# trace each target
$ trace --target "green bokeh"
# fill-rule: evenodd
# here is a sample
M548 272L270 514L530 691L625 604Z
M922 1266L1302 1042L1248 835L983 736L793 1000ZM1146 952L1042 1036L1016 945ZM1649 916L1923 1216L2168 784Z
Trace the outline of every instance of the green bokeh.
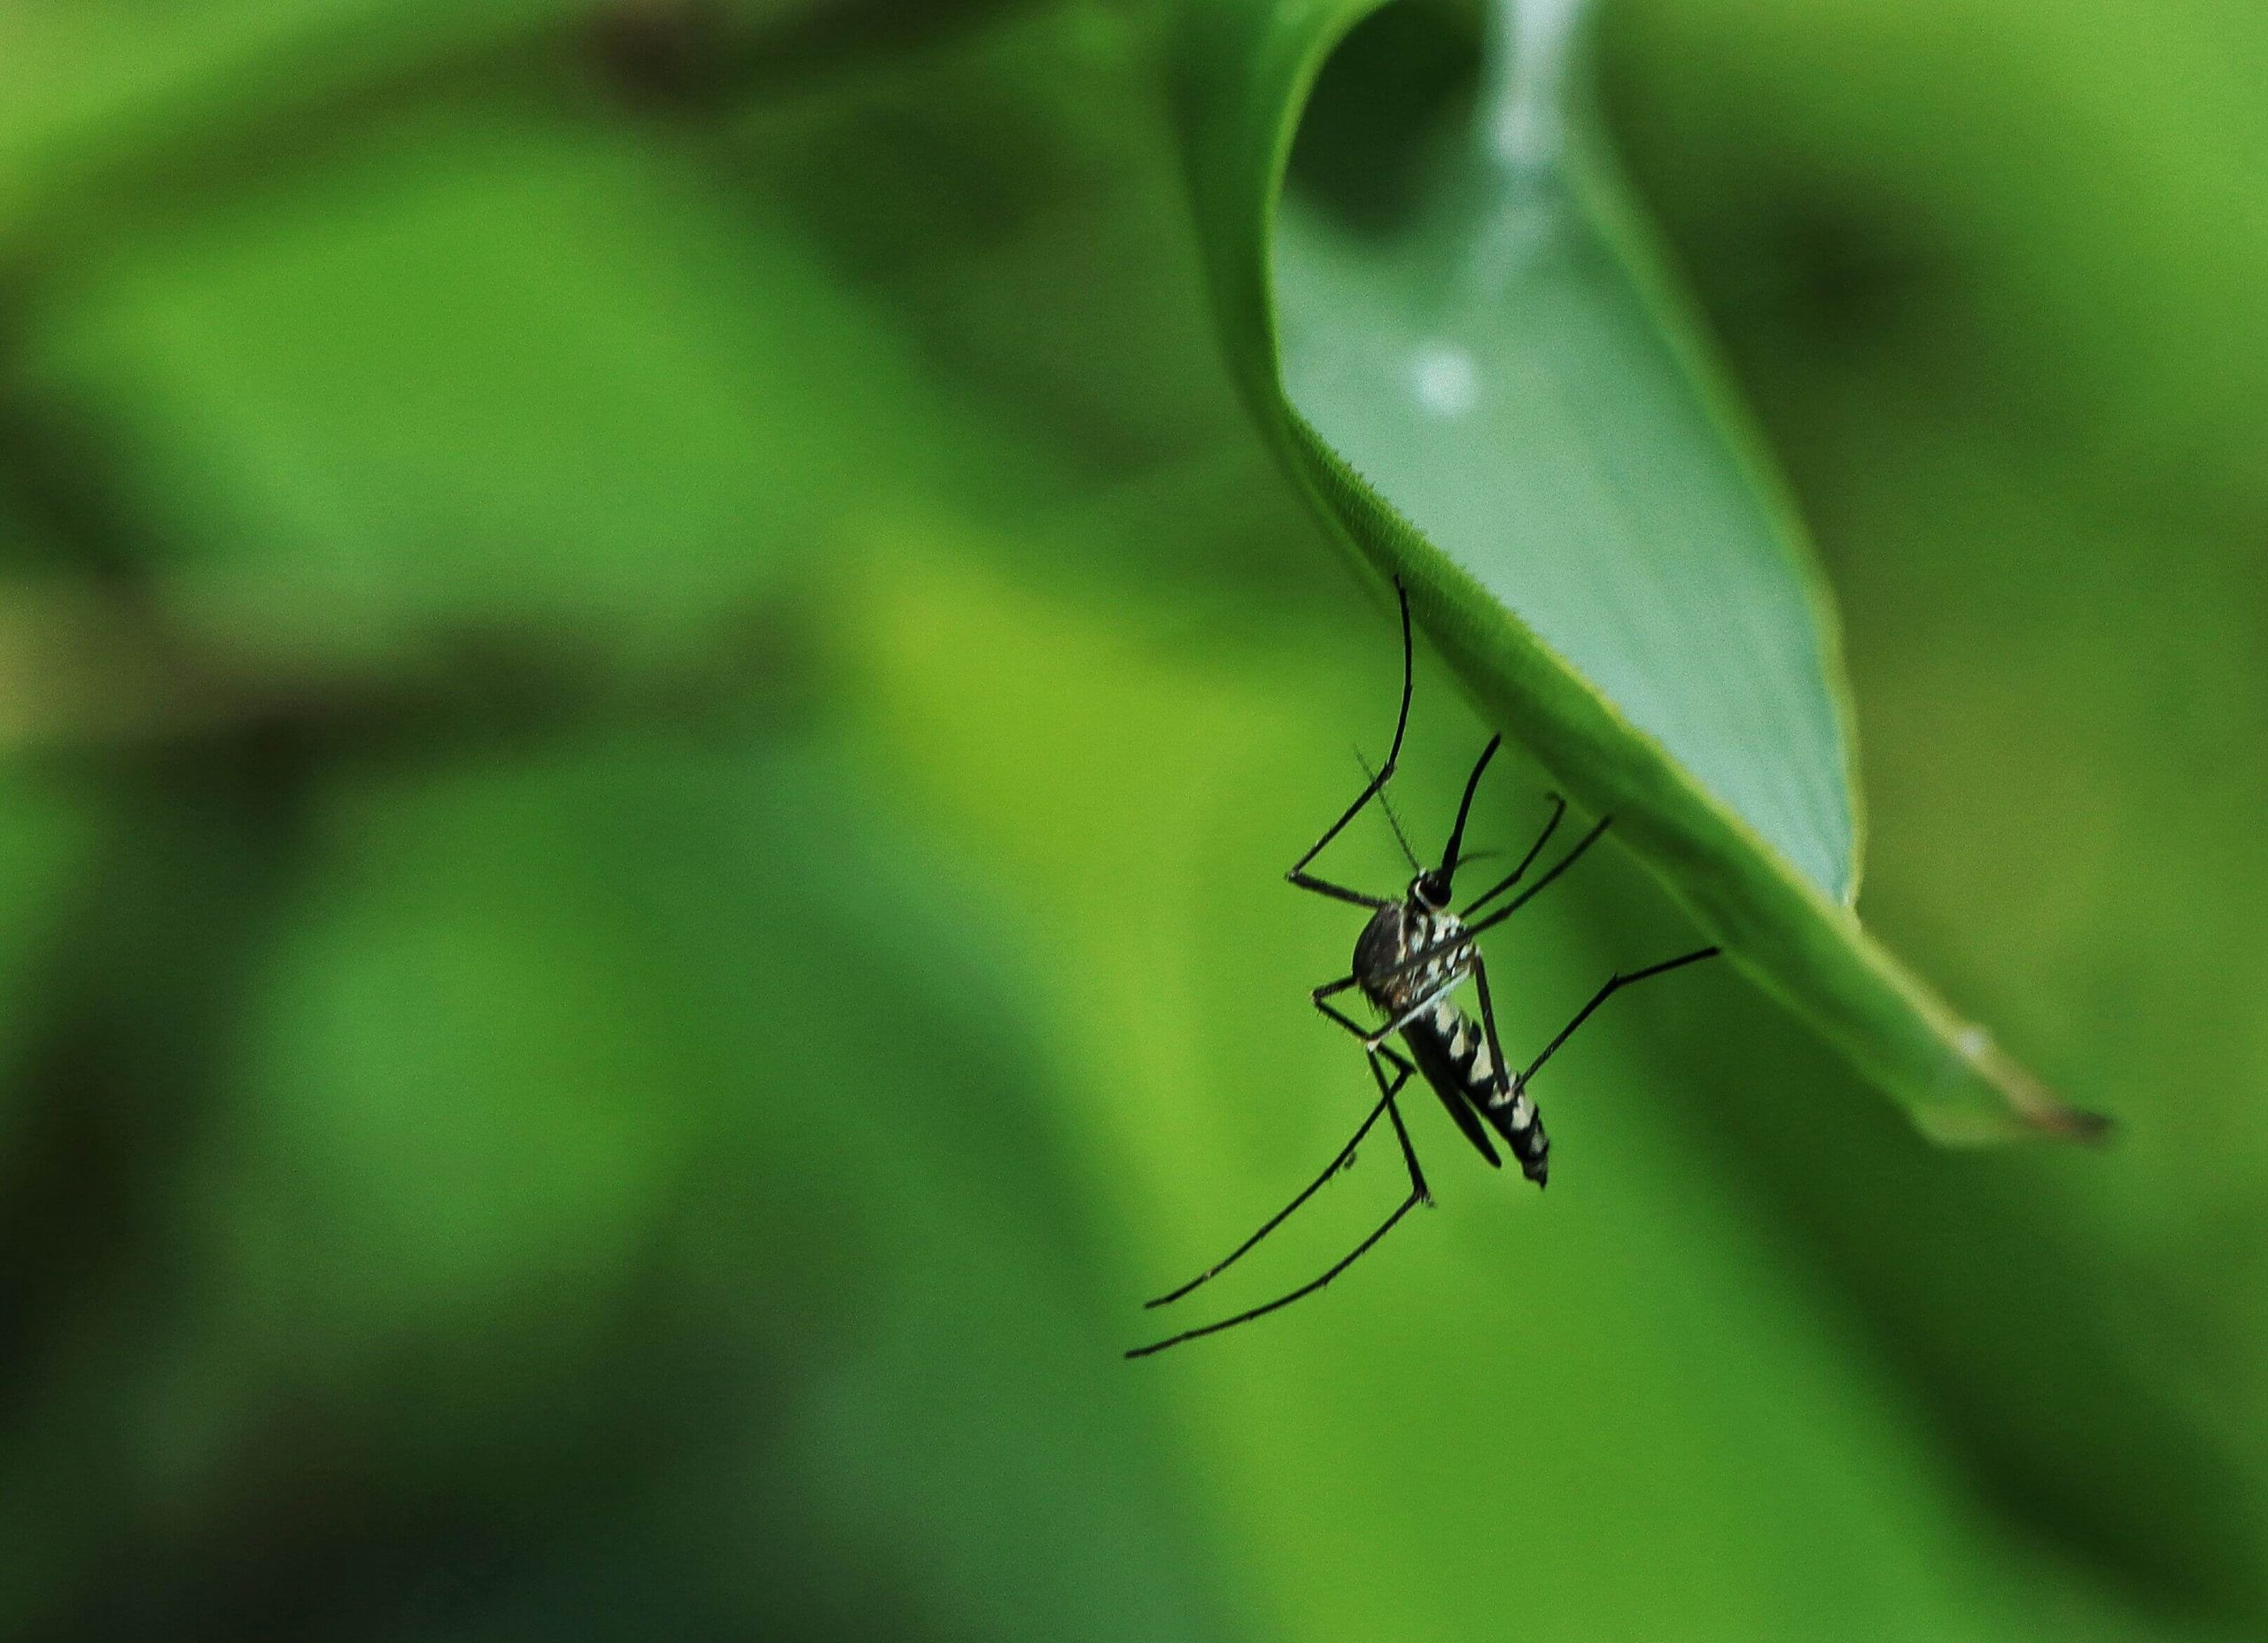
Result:
M1131 1366L1143 1298L1212 1259L1331 1155L1365 1104L1361 1063L1301 996L1345 965L1353 911L1287 891L1280 872L1353 791L1391 725L1394 638L1241 410L1214 328L1161 80L1161 10L1059 4L434 6L110 4L18 11L27 94L0 114L0 724L12 748L0 841L0 1634L27 1637L1325 1639L2231 1638L2268 1628L2268 901L2256 860L2268 794L2268 486L2249 408L2268 402L2259 20L2242 8L1625 1L1602 42L1610 120L1814 527L1847 623L1871 829L1864 914L2063 1092L2125 1120L2108 1151L1938 1152L1736 974L1700 970L1617 1002L1538 1084L1557 1146L1549 1195L1484 1169L1429 1106L1412 1125L1440 1199L1324 1297L1245 1332ZM1681 915L1628 860L1602 853L1491 947L1509 1042L1540 1043L1606 973L1689 945ZM1393 1146L1381 1143L1223 1289L1246 1305L1326 1264L1399 1196ZM1425 657L1400 810L1436 838L1485 728ZM1477 841L1518 850L1540 818L1543 779L1515 757L1489 778ZM1342 876L1389 886L1404 872L1380 823L1335 858Z

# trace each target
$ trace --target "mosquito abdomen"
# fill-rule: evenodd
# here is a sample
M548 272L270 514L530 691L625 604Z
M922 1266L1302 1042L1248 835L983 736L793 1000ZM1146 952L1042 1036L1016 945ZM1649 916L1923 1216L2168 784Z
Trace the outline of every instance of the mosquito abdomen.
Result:
M1542 1187L1547 1179L1550 1143L1539 1112L1525 1089L1515 1089L1509 1072L1498 1066L1482 1028L1445 1000L1431 1014L1410 1022L1402 1034L1420 1070L1445 1101L1461 1101L1485 1118L1509 1144L1525 1175Z
M1482 1104L1482 1112L1499 1130L1520 1162L1524 1174L1541 1188L1547 1182L1550 1143L1539 1111L1524 1089L1514 1089L1508 1077L1493 1089Z

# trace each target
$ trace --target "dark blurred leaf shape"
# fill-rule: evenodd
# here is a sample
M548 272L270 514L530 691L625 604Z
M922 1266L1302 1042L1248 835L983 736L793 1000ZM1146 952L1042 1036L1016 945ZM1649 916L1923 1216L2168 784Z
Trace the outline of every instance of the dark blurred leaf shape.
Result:
M1494 718L1526 741L1573 796L1603 813L1749 972L1811 1021L1936 1138L1970 1142L2031 1132L2093 1133L2099 1122L2066 1106L1882 949L1853 916L1859 841L1833 616L1797 525L1726 401L1690 324L1658 273L1571 75L1579 5L1495 0L1485 17L1417 0L1312 0L1192 8L1179 48L1181 128L1229 347L1245 393L1287 464L1371 564L1410 586L1421 618Z
M114 872L87 886L82 929L51 934L57 1013L16 1080L56 1138L7 1172L20 1237L0 1269L16 1340L4 1389L46 1431L4 1457L11 1500L51 1504L14 1535L8 1613L49 1636L340 1629L431 1613L439 1569L459 1616L534 1601L571 1605L575 1636L648 1636L656 1615L711 1630L856 1636L1200 1637L1232 1631L1175 1477L1157 1463L1156 1407L1118 1361L1107 1263L1067 1177L1052 1102L1012 1011L984 1007L994 966L877 795L833 744L649 732L489 749L482 761L371 761L316 740L283 759L212 743L157 773Z

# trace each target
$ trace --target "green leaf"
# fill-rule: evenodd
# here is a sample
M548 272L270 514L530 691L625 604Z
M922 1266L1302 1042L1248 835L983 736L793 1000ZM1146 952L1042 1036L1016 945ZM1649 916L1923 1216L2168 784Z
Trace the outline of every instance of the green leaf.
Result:
M1419 618L1491 718L1527 744L1576 800L1602 813L1747 972L1815 1025L1939 1140L1977 1141L2036 1130L2094 1134L2101 1121L2063 1104L1872 942L1853 916L1860 833L1834 618L1797 524L1729 407L1695 334L1651 261L1572 73L1579 4L1499 0L1486 20L1418 0L1311 0L1195 11L1177 44L1181 128L1231 360L1278 453L1366 562L1408 586Z

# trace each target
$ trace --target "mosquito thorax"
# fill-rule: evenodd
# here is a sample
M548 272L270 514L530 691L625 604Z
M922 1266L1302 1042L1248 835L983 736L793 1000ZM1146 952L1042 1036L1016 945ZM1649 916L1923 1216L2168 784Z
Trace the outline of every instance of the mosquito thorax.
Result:
M1380 907L1367 923L1355 945L1350 969L1367 996L1379 1006L1396 1011L1439 989L1448 976L1460 966L1469 949L1456 945L1465 926L1456 916L1419 901L1414 890L1410 900ZM1413 968L1405 967L1414 957L1433 953L1431 961Z
M1410 915L1404 904L1388 903L1379 907L1366 924L1355 943L1350 970L1365 995L1375 1003L1386 1004L1391 973L1407 950L1404 930Z

